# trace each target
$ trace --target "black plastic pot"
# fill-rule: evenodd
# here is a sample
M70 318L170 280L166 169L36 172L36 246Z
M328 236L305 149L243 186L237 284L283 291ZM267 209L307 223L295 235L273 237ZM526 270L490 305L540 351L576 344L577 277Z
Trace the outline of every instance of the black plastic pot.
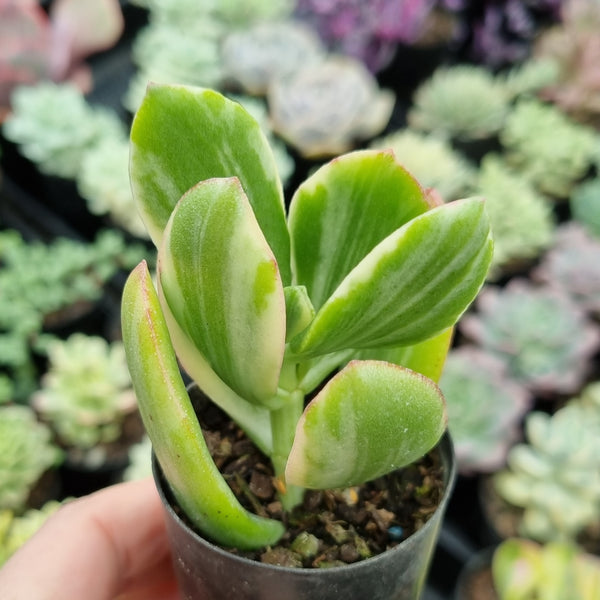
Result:
M418 600L422 591L446 506L451 493L455 475L455 463L451 440L447 433L438 445L442 460L446 489L439 507L422 528L394 548L380 555L353 564L327 569L303 569L269 565L234 555L204 539L189 527L178 515L172 504L167 486L156 460L153 458L153 470L156 484L165 508L168 530L176 572L182 597L187 600L323 600Z

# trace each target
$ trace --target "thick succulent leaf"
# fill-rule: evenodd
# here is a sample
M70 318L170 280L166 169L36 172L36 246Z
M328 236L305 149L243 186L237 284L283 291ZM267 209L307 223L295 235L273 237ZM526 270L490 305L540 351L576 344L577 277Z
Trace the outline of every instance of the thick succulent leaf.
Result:
M349 348L370 348L390 346L411 345L425 340L452 326L473 300L485 280L493 252L488 219L482 199L472 198L453 202L435 208L415 218L381 242L344 280L319 311L306 331L291 342L292 350L298 354L311 355L323 354Z
M454 329L450 328L438 335L414 345L362 350L357 353L356 358L364 360L368 359L385 361L400 365L422 374L435 382L439 382L451 343Z
M289 286L284 289L286 309L286 341L294 337L306 328L315 315L315 310L304 286Z
M221 544L241 548L257 548L274 543L284 533L280 522L260 518L246 511L239 503L215 465L208 449L181 376L166 324L146 265L144 261L133 271L125 284L122 303L122 330L127 360L143 421L164 474L178 502L192 523L208 536Z
M152 240L158 247L171 212L179 199L189 188L203 180L215 177L238 177L249 199L262 230L277 259L285 284L289 283L289 237L286 224L282 188L272 151L258 123L237 103L227 99L217 92L190 86L151 84L133 121L131 135L130 174L133 194Z
M285 346L285 305L283 288L275 259L256 221L249 203L237 178L205 180L188 191L176 206L168 223L159 253L158 271L162 293L172 315L220 378L242 398L257 404L267 403L276 395Z
M291 238L294 282L306 286L313 305L318 310L350 271L383 239L410 220L430 208L424 191L417 182L396 160L392 152L367 150L349 153L327 163L301 185L292 198L288 222Z
M431 449L440 438L446 426L445 402L439 389L434 382L417 373L396 365L378 361L352 361L330 381L308 406L299 422L286 470L286 478L289 483L309 488L326 489L360 484L413 462Z

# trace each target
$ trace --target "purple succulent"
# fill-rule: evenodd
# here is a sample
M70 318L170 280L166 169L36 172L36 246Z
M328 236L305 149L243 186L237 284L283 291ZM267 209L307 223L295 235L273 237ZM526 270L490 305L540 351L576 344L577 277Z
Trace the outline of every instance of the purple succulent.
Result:
M331 50L344 53L360 60L373 72L380 71L391 61L398 43L412 44L420 35L426 19L435 4L435 0L371 0L367 2L360 0L298 0L295 12L296 17L309 23L314 27Z

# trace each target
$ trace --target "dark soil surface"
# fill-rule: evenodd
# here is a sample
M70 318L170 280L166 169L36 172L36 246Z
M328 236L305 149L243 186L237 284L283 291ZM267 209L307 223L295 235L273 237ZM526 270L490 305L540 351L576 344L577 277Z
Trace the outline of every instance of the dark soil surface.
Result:
M216 463L241 503L256 514L282 520L288 530L277 546L256 552L231 551L244 557L268 563L294 567L328 567L351 563L373 556L393 547L419 529L429 518L438 506L444 491L444 484L440 453L435 449L416 463L361 486L343 489L322 491L306 490L303 503L288 514L284 513L277 497L270 461L247 439L245 435L220 409L200 398L192 397L195 403L202 403L203 407L197 407L205 437Z

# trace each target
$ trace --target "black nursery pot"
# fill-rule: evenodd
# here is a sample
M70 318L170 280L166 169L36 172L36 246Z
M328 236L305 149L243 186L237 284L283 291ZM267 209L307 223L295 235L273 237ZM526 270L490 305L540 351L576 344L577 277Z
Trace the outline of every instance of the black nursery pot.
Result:
M441 502L431 517L418 531L395 547L379 555L353 564L330 568L314 569L292 568L266 564L234 555L201 537L182 520L172 506L169 492L157 462L153 457L154 478L165 509L167 526L177 578L182 596L186 600L320 600L418 600L423 589L431 559L455 477L455 462L451 440L447 432L438 445L443 465L445 489Z

